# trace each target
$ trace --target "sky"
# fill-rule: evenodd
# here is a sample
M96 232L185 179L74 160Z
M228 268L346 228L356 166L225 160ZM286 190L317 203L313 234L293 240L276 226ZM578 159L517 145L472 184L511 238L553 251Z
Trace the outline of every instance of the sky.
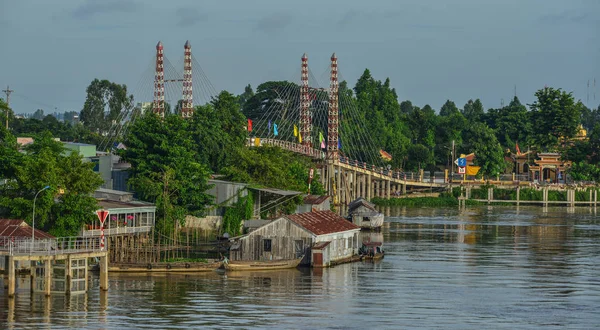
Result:
M533 103L535 91L546 86L565 89L592 108L600 105L600 0L305 0L301 1L273 0L236 1L72 0L35 1L29 0L0 0L0 87L13 89L9 103L16 113L30 113L41 107L46 113L82 110L87 87L94 78L105 79L128 86L129 91L138 94L153 82L144 84L154 58L156 42L162 40L166 57L174 64L182 63L184 42L189 39L195 57L215 89L240 94L247 84L256 85L269 80L300 81L300 60L303 53L307 53L311 70L322 86L327 86L329 59L333 52L337 53L340 76L352 86L367 67L377 81L389 78L401 101L408 100L419 107L429 103L437 111L447 99L453 100L460 109L470 99L480 98L486 109L499 107L501 102L508 103L516 93L523 103Z

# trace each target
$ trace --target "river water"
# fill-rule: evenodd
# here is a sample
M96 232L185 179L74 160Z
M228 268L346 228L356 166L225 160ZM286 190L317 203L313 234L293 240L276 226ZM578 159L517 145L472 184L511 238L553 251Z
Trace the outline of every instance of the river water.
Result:
M476 207L465 210L443 209L387 208L385 226L380 233L369 236L373 240L383 239L386 256L382 261L347 264L324 270L308 269L245 273L214 272L200 275L110 275L108 293L99 293L97 277L93 277L90 292L82 295L44 297L39 295L30 296L26 289L19 291L15 299L0 298L0 329L60 329L65 328L116 329L141 328L163 329L226 328L356 329L373 328L405 329L412 328L435 329L600 329L600 215L590 208Z

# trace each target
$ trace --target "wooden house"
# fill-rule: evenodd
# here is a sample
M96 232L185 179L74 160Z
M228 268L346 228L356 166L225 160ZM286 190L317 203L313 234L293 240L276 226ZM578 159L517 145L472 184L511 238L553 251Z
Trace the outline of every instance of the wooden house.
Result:
M347 260L358 253L359 244L358 237L360 228L332 212L328 210L283 216L235 240L230 249L230 260L235 261L254 261L287 260L296 259L304 255L301 265L320 267L326 266ZM323 256L323 248L327 257L319 259L319 255L314 261L312 251L313 245Z
M354 224L362 228L369 229L376 229L380 228L383 224L384 220L384 215L376 210L375 205L369 202L362 198L358 198L350 203L348 206L348 217L352 222Z
M325 195L321 196L315 195L308 195L303 198L303 203L297 207L296 213L302 213L316 211L321 211L330 210L330 197Z

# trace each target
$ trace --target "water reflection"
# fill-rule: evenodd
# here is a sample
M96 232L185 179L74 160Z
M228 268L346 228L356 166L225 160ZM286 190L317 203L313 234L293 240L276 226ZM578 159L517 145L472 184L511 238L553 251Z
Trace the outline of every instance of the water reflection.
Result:
M92 279L89 292L85 295L59 296L30 295L26 289L20 289L15 299L0 298L0 328L153 328L344 328L454 328L469 329L492 328L524 328L537 329L541 327L598 328L600 320L596 310L600 300L600 220L594 210L589 208L560 208L483 206L463 209L434 209L392 208L383 211L390 214L380 232L361 232L361 240L384 241L385 257L382 261L347 264L328 269L299 269L257 272L213 272L194 275L176 274L159 275L133 274L111 275L109 292L100 292L97 276Z

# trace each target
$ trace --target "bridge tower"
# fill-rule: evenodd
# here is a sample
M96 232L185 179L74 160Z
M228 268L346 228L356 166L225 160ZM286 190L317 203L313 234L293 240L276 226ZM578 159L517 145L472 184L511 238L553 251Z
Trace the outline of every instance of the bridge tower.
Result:
M331 57L331 70L329 96L328 117L327 146L327 152L326 156L327 162L327 180L326 189L332 197L333 203L340 203L338 199L341 193L340 189L342 176L341 169L338 165L337 171L335 165L339 160L339 141L338 130L339 126L338 97L338 77L337 58L334 52Z
M164 101L165 96L164 94L165 88L164 81L163 46L160 40L156 46L156 61L155 72L154 93L154 97L152 110L154 113L158 113L160 117L164 117L164 110L165 112Z
M192 60L191 45L188 39L184 46L184 67L183 78L182 99L181 114L183 118L190 118L193 113L193 101L192 78Z
M302 57L301 74L300 97L300 133L302 140L302 144L306 146L312 146L311 132L312 130L312 116L310 112L309 84L308 79L308 58L305 52Z
M327 159L332 160L337 160L339 155L339 138L338 134L339 122L338 93L338 77L337 58L334 52L331 57L331 71L329 97L328 115L327 150Z

